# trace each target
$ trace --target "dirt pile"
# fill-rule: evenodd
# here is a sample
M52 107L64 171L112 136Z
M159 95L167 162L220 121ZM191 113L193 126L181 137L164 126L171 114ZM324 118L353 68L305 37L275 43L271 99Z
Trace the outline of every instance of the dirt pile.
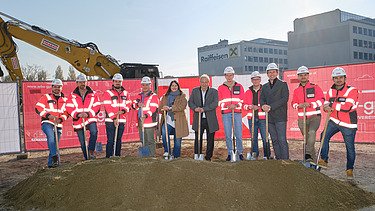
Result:
M268 161L249 161L232 164L227 162L199 162L189 159L179 159L171 161L156 159L143 159L131 157L112 159L103 159L75 164L69 164L60 168L40 170L36 174L20 183L7 192L6 197L10 205L17 209L30 209L34 208L45 209L80 210L102 210L115 209L124 210L129 209L138 210L247 210L347 210L365 207L375 204L375 194L366 192L348 183L335 180L316 171L306 168L297 162L272 160Z

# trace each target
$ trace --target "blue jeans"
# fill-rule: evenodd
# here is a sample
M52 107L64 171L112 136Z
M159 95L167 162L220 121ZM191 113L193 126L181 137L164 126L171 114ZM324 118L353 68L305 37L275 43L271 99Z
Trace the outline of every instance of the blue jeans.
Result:
M233 149L232 138L232 113L228 113L226 114L222 114L222 119L224 127L226 142L227 149L228 153L228 155L230 155ZM240 155L243 151L242 138L242 114L240 113L234 113L234 129L236 144L236 149Z
M98 132L96 122L89 123L91 124L86 125L87 130L91 131L90 132L90 135L88 149L89 147L89 152L91 152L95 151L95 147L98 135ZM85 141L84 132L83 128L76 131L78 136L78 137L81 147L85 160L87 160L88 159L87 154L86 145Z
M169 135L174 135L174 144L173 153L173 157L176 158L180 157L181 153L181 144L182 138L176 138L176 133L175 128L174 128L168 124L167 123L168 131L168 142L169 148L168 150L167 144L166 133L165 129L165 125L163 123L162 128L162 138L164 150L164 152L170 152L171 145L170 144L170 139Z
M330 120L328 124L326 134L324 138L323 145L321 151L321 158L326 161L328 161L329 145L330 138L335 134L339 132L341 132L342 136L343 136L346 147L347 157L347 163L346 168L348 169L352 169L354 168L355 158L356 157L355 148L354 142L357 129L355 128L347 128L339 125Z
M252 139L253 147L252 152L255 152L257 157L259 156L258 137L258 130L260 130L263 145L263 149L264 157L269 157L270 155L270 147L266 141L266 124L265 120L261 120L258 118L254 118L254 134L252 135ZM252 119L248 119L248 122L250 130L250 135L252 131L252 129L251 131L252 125Z
M53 162L52 157L57 155L58 157L59 163L60 161L60 155L57 153L55 136L54 127L54 125L49 123L42 123L42 131L46 134L49 151L48 162L48 167L51 167ZM62 133L62 128L57 128L58 140L59 143L61 135Z
M289 149L286 137L286 128L287 122L276 122L274 123L269 123L269 132L271 137L275 155L276 159L280 159L285 160L289 159Z
M106 151L106 157L108 158L112 156L113 156L114 148L114 144L115 132L116 128L113 122L107 122L105 123L106 127L107 138ZM120 156L121 154L122 138L124 130L124 123L120 123L118 127L118 132L115 149L115 156Z

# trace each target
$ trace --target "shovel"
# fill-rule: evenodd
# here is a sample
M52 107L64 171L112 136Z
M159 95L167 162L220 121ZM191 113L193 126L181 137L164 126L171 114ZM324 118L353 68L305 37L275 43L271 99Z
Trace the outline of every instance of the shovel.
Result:
M142 136L142 148L141 146L138 150L138 153L140 157L149 157L150 155L150 150L148 146L145 146L144 133L144 124L143 111L141 106L140 110L141 108L141 115L142 113L141 122L141 128L142 132L141 130Z
M331 111L329 112L327 112L327 114L326 118L323 132L321 137L319 151L317 156L316 165L316 169L319 170L322 168L326 168L327 167L320 166L319 167L318 162L320 158L322 148L324 143L324 139L326 134L327 129L329 120L330 118Z
M270 148L270 144L269 135L269 131L268 116L268 112L265 112L266 118L266 145L267 143L266 149L263 150L267 150L267 158L269 161L270 157L270 153L271 155Z
M90 155L88 147L89 147L87 142L86 133L86 129L85 118L82 118L83 123L83 127L84 135L83 133L84 137L84 142L86 146L86 155L88 160L90 160Z
M254 129L254 125L255 121L254 118L255 112L253 108L252 110L252 120L251 135L250 142L251 140L250 144L251 148L250 146L250 152L247 153L247 160L255 160L256 155L257 154L253 153L253 148L254 134L255 130Z
M204 159L204 155L199 153L201 153L202 134L201 133L201 112L198 112L198 139L197 148L198 154L194 154L194 159L197 160L203 161Z
M302 163L305 167L310 168L316 168L316 165L314 163L310 162L306 162L306 157L305 159L306 151L307 134L307 133L306 112L306 107L303 107L303 156Z
M236 149L236 145L234 125L234 110L232 110L232 137L233 149L231 153L231 162L237 162L241 159L239 159L239 155Z
M168 152L168 156L164 159L168 160L172 160L173 158L170 153L169 137L169 135L167 123L167 113L165 109L164 111L164 121L165 131L166 141Z
M114 139L113 152L113 156L117 156L115 155L117 142L118 132L118 125L119 124L115 125L115 134ZM119 119L119 115L117 113L117 119Z
M60 156L58 142L58 135L57 128L57 124L55 121L54 126L55 141L56 145L56 155L55 155L52 157L54 165L56 164L56 166L58 166L60 162Z

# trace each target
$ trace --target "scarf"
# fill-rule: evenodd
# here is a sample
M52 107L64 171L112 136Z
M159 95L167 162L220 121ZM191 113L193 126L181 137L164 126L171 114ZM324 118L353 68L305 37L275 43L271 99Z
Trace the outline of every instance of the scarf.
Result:
M168 107L172 107L173 103L174 103L175 99L179 94L180 96L180 91L178 90L174 92L170 92L168 96L167 97L167 105ZM168 111L167 113L171 118L173 122L174 120L174 113L172 111Z

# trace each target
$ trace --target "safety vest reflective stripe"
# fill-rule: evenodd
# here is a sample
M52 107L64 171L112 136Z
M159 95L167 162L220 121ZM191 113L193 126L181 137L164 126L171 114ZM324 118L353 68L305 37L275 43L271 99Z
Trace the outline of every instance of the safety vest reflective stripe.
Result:
M243 101L239 98L225 98L221 100L221 102L220 100L218 104L220 105L220 104L228 102L241 102Z
M319 110L315 111L310 111L306 112L306 116L308 117L309 116L320 114L321 114L321 111ZM301 117L305 116L304 115L304 113L302 112L298 112L298 116Z
M323 103L322 102L321 100L317 100L316 102L311 102L311 103L313 106L313 108L321 107ZM297 105L298 107L298 104Z
M146 123L142 124L145 126L143 127L153 127L157 125L157 122L154 122L150 123Z
M118 122L122 123L126 123L126 119L119 118L121 119L118 120ZM105 122L112 122L114 121L110 118L105 118Z
M43 123L48 123L54 125L54 122L48 120L44 120L40 122ZM55 125L60 128L62 128L63 125L61 123L59 124Z
M349 128L357 128L357 124L349 124L341 121L333 117L330 117L330 121L331 119L332 121L340 126L346 127Z
M83 128L84 125L87 125L93 122L97 122L97 119L95 118L89 118L83 123L81 123L73 125L74 130L75 129L79 129Z

